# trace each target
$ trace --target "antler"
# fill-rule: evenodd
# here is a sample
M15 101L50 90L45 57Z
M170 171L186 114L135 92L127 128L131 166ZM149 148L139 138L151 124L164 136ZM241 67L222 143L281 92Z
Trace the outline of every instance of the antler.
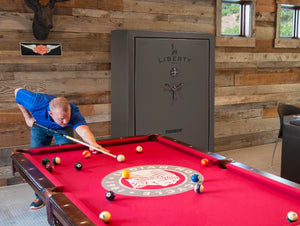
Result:
M39 0L25 0L26 5L30 8L35 12L41 8L41 6L39 2Z
M34 12L34 17L32 26L34 35L37 39L42 40L46 39L49 33L50 29L54 28L53 27L52 19L53 9L56 2L60 2L67 1L69 0L49 0L48 4L46 5L41 6L41 5L38 0L24 0L27 6L31 8Z

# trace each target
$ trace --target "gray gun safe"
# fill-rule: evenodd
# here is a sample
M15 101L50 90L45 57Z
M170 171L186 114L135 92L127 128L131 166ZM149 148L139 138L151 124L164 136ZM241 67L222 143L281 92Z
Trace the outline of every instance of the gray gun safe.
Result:
M117 30L111 32L111 78L112 96L111 129L112 137L118 137L144 135L152 133L158 133L192 145L203 150L203 152L213 152L214 132L214 46L215 42L213 34L143 31Z

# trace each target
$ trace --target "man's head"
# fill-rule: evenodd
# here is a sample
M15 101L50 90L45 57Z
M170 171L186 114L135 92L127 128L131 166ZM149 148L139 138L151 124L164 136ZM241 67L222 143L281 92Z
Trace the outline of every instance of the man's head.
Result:
M62 127L66 127L70 120L71 112L69 103L67 99L63 97L59 97L52 99L49 104L50 109L49 113L52 118L56 123Z

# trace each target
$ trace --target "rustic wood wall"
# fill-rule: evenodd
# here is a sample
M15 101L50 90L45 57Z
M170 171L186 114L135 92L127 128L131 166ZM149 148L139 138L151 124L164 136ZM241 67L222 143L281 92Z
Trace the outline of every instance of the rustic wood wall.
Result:
M110 31L117 29L169 31L211 33L216 33L216 0L73 0L55 4L54 27L46 42L61 42L63 52L61 57L20 57L19 42L36 42L31 29L33 14L32 10L26 6L23 0L0 0L0 153L10 147L29 144L29 130L26 126L14 100L13 92L16 87L25 87L33 91L44 92L49 94L66 96L70 101L79 106L96 137L106 137L110 135L110 96L111 92L110 83ZM222 47L216 46L215 91L215 152L225 150L273 142L278 134L279 122L276 112L276 105L280 102L299 103L299 57L299 49L273 49L273 42L275 35L275 19L276 9L275 0L257 0L256 9L256 47ZM40 0L43 5L48 1Z

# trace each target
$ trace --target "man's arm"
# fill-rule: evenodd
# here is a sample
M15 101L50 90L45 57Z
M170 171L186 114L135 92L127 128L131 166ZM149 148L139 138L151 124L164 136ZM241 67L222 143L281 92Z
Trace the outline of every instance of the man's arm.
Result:
M18 106L23 115L24 118L26 123L29 127L33 127L33 123L36 121L32 115L30 111L29 111L24 107L22 105L18 104ZM19 88L15 89L15 97L17 96L17 92L22 88Z
M75 130L77 133L83 140L85 142L92 146L107 152L109 152L109 151L105 149L100 145L97 143L95 138L93 134L90 130L88 126L86 125L79 125ZM96 151L92 152L94 153L98 152ZM92 149L91 151L93 151Z

